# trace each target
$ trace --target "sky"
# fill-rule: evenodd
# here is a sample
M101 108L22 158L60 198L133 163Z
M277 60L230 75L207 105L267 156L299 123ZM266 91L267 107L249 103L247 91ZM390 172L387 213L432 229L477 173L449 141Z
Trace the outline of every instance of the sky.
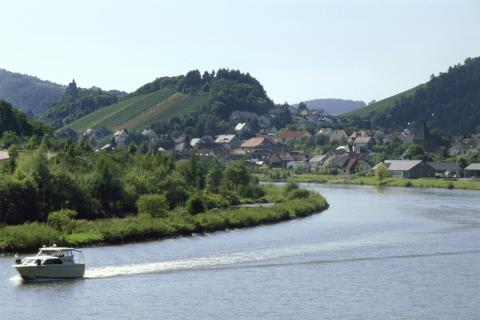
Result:
M450 65L461 63L468 57L480 56L480 0L474 0L359 0L355 1L263 0L185 0L165 1L137 0L133 1L93 0L71 1L60 0L30 1L0 1L0 68L36 76L66 85L74 77L79 86L132 91L157 77L184 74L192 69L211 70L222 68L238 69L251 74L261 82L270 97L277 103L292 103L317 98L340 98L369 101L379 100L427 81L431 75L446 71Z

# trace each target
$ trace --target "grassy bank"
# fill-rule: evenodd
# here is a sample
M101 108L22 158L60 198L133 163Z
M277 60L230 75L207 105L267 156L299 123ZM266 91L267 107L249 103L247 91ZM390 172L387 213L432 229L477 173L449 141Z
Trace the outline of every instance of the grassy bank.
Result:
M310 175L306 174L304 175L293 175L288 178L289 181L300 182L310 182L321 183L340 184L363 185L392 186L403 187L439 188L472 190L480 190L480 183L466 180L442 179L430 178L408 179L393 177L387 177L380 181L377 177L373 176L364 177L358 176L343 176L339 175L335 176L327 175ZM262 176L261 180L266 181L270 180L268 177Z
M267 186L266 201L283 201L270 207L238 208L215 209L196 215L191 215L182 210L171 212L166 217L158 218L133 217L95 220L75 220L71 229L68 233L59 231L45 224L37 222L14 226L7 226L0 228L0 252L6 253L34 251L44 244L53 244L78 247L82 246L104 244L115 244L151 240L211 232L230 229L250 227L278 222L306 216L323 211L329 206L322 196L302 190L295 190L287 194L280 189Z

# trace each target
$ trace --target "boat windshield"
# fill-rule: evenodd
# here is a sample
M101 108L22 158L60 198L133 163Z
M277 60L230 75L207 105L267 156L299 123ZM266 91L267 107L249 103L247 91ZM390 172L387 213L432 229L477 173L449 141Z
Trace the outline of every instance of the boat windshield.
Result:
M37 254L37 256L41 256L45 255L49 256L60 257L63 255L63 252L59 250L55 251L51 250L40 250Z

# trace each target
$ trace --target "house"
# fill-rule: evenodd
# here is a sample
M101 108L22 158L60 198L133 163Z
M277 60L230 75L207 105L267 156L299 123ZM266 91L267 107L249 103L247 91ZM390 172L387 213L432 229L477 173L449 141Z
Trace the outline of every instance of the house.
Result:
M8 150L0 150L0 161L7 160L10 158Z
M452 161L434 161L432 162L427 162L428 165L432 167L435 171L435 176L438 177L453 177L457 178L461 177L461 169L457 163Z
M311 136L308 132L304 131L285 131L278 134L277 135L277 139L275 140L285 143L290 141L295 142L301 138L305 137L309 137Z
M257 149L274 149L275 145L272 140L268 137L262 136L257 136L247 140L247 141L241 144L240 148L246 152L249 153L254 150Z
M348 141L348 137L345 131L343 130L334 130L330 128L321 128L317 133L317 135L321 135L319 134L325 135L328 139L330 143L335 143L333 142L339 143Z
M322 166L325 160L327 159L328 155L315 155L309 160L309 164L310 168L315 169L318 167Z
M464 169L465 174L465 177L480 177L480 163L472 163Z
M248 124L244 122L240 122L242 123L238 123L235 127L235 131L236 135L240 137L250 132L250 128Z
M235 135L223 134L217 136L214 142L217 144L223 145L225 148L230 149L234 149L239 147L241 143L240 139Z
M420 160L384 160L383 164L389 173L392 177L411 178L411 179L427 177L435 177L435 170L429 165ZM380 163L371 169L376 171Z
M308 158L306 154L302 151L292 151L289 153L291 157L291 160L286 163L287 170L288 169L294 169L299 168L303 169L308 170L309 166Z
M144 129L141 134L151 142L153 142L157 141L159 137L158 136L152 129Z
M116 145L119 146L126 146L126 143L128 138L128 134L126 130L116 130L113 136L113 140L114 140Z
M89 128L85 130L82 135L82 138L86 140L90 143L94 145L95 145L99 142L98 141L102 139L104 135L101 131L91 128Z
M371 168L371 166L369 162L364 159L358 158L349 158L347 162L345 163L343 168L342 168L345 173L352 174L358 172L364 174L368 172Z
M354 140L350 143L353 145L353 150L360 153L363 152L369 152L374 144L373 139L369 136L361 136L353 139Z

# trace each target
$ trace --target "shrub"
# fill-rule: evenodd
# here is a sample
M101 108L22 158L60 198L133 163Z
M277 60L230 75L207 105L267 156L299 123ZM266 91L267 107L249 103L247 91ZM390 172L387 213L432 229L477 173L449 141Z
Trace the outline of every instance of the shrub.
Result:
M260 186L251 184L240 188L240 192L243 197L255 199L262 197L265 194L263 189Z
M389 176L389 173L387 169L383 163L379 164L375 172L378 180L381 181L385 178Z
M77 214L77 212L73 210L66 209L62 209L62 210L50 212L48 216L48 226L49 226L61 232L66 233L71 233L75 227L75 223L74 218Z
M139 214L141 215L153 217L161 217L166 215L168 210L169 206L168 202L166 198L163 194L149 194L140 196L136 204Z
M187 211L191 214L194 215L205 211L205 205L203 200L201 196L197 194L193 194L187 201L186 206Z
M447 186L448 189L454 189L455 186L454 186L453 182L449 182Z
M288 195L288 199L290 200L295 199L302 199L307 198L310 194L310 192L304 189L299 189L291 191Z
M283 189L285 193L290 193L291 191L299 189L298 183L290 181L284 185Z
M217 194L208 193L204 195L204 204L207 209L219 208L226 207L229 205L229 201L222 196L223 195Z
M412 187L412 182L407 180L404 185L406 187Z

